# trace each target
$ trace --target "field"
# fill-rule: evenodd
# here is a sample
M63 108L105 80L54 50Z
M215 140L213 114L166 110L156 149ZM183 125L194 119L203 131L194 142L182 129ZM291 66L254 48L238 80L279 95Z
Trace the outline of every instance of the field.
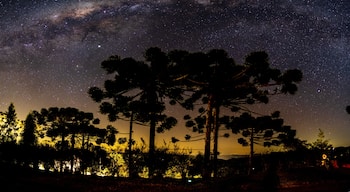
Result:
M195 181L191 183L186 183L178 180L166 179L159 180L139 179L117 178L74 175L69 175L46 173L35 173L24 171L2 171L0 175L0 192L14 191L57 192L121 192L125 191L132 192L182 192L187 191L192 192L227 191L264 191L264 179L265 177L263 173L258 173L248 177L237 176L229 178L206 181ZM346 169L330 170L326 170L318 168L305 168L286 171L278 171L280 183L276 191L287 192L308 192L315 191L324 192L328 191L337 192L345 192L350 191L350 170Z

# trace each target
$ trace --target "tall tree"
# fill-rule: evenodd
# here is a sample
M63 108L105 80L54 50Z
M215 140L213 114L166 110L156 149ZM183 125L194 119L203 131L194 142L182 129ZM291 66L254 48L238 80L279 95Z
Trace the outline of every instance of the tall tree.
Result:
M24 123L24 128L23 130L21 139L20 144L28 146L34 146L38 144L38 140L36 134L35 135L36 129L36 125L35 118L34 118L32 113L29 113L26 118L25 122Z
M238 138L238 143L244 146L250 146L249 170L248 174L251 172L253 165L254 145L260 145L265 147L278 146L287 143L295 137L296 131L291 129L291 127L283 125L284 123L283 119L281 119L278 110L269 116L261 116L255 117L250 114L246 112L238 117L233 117L231 123L227 124L227 128L231 129L233 133L239 133L242 137Z
M133 157L132 152L132 146L134 142L132 137L133 133L133 127L135 114L138 109L138 104L137 106L138 101L133 101L133 99L127 96L122 95L124 94L119 94L115 95L115 100L119 102L117 104L113 104L106 102L101 103L103 99L105 98L103 91L99 88L95 87L91 87L88 92L91 98L96 102L101 104L100 107L100 113L109 115L108 116L108 118L110 122L114 122L118 119L123 119L125 118L130 121L129 125L129 129L128 152L128 165L129 177L131 177L135 176L132 163L133 162L132 157ZM119 139L119 143L124 143L127 141L126 138Z
M3 116L1 120L2 120L0 130L0 141L3 143L9 142L14 143L16 143L19 135L19 130L21 126L21 124L19 120L18 121L17 116L14 104L12 103L11 103L8 108L7 112L3 113L2 116Z
M178 68L182 78L179 78L187 88L187 93L193 92L183 105L188 109L194 109L194 103L199 101L206 106L205 126L197 126L197 130L202 131L203 127L206 130L204 160L206 167L210 167L210 147L212 134L214 134L214 147L213 151L214 161L214 166L217 159L218 151L218 132L221 124L220 119L220 112L222 107L235 111L239 110L244 105L259 103L268 103L270 95L285 93L294 94L297 90L297 83L301 81L302 77L302 72L296 69L287 71L283 73L279 70L270 67L268 55L264 52L253 52L247 56L243 65L237 65L231 57L223 50L214 49L206 53L189 53L185 51L174 51L169 55L172 61ZM204 169L204 178L210 177L210 169ZM201 107L200 113L204 111Z
M78 111L77 109L71 108L62 108L52 107L48 109L43 108L37 115L39 125L43 126L47 136L52 138L53 141L57 136L61 137L59 141L56 144L56 148L58 148L60 156L60 172L63 172L63 168L64 154L67 154L68 150L68 141L65 139L68 137L69 133L69 124L73 122L73 118L74 116Z
M38 160L36 152L38 150L36 150L38 146L38 141L36 133L37 131L36 129L37 125L34 117L32 113L29 113L26 118L25 122L24 123L24 128L21 134L20 147L23 151L21 151L21 152L24 157L23 159L26 166L28 166L29 162L33 162L33 165L36 170L38 165Z
M153 164L155 149L155 133L170 129L178 122L174 117L169 117L164 114L165 108L165 98L177 99L181 99L179 91L173 86L172 71L167 55L158 48L153 47L146 50L144 55L145 61L137 61L132 58L126 58L122 59L118 56L112 56L107 60L102 62L102 68L106 70L108 74L115 74L114 79L105 81L104 89L93 87L89 91L90 96L97 102L101 103L100 110L102 113L107 114L110 120L116 120L120 114L125 115L125 109L133 114L133 120L143 123L148 123L150 128L149 137L149 176L153 178L154 168ZM124 107L129 105L129 109ZM171 103L174 104L173 99Z
M22 133L21 136L20 144L27 146L36 146L38 141L37 139L36 132L36 126L35 118L34 118L32 113L29 113L26 118L25 122L24 123L24 128Z

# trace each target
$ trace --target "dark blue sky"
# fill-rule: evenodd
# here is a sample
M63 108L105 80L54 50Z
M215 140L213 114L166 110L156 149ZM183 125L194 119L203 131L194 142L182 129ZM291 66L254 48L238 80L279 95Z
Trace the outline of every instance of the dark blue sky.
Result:
M158 46L164 50L183 49L191 51L207 51L214 48L224 48L238 63L242 63L244 56L253 51L265 50L269 55L272 65L283 70L297 68L303 70L304 78L295 96L280 96L272 98L270 104L252 107L264 115L276 110L280 110L282 116L297 132L298 137L312 141L317 137L318 129L322 129L335 146L350 145L350 116L345 112L345 107L350 104L350 2L338 0L320 1L292 0L261 1L257 0L217 1L202 0L186 1L161 0L157 1L145 0L77 0L73 1L63 0L30 1L24 0L0 1L0 110L5 111L10 102L14 103L19 116L22 120L30 110L38 110L44 107L56 106L61 107L71 106L98 114L98 107L87 95L88 88L92 86L102 86L106 76L100 65L102 61L112 55L141 58L145 49L152 46ZM236 139L223 139L220 145L223 153L237 153ZM174 134L183 135L189 131L180 123L178 127L169 133L157 136L159 144ZM190 144L198 148L203 149L203 142ZM114 125L123 132L123 123ZM145 128L138 133L148 133ZM168 111L177 113L172 109Z

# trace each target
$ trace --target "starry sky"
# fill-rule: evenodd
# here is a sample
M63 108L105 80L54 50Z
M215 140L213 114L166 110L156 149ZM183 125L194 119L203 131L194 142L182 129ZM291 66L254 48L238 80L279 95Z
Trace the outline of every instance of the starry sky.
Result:
M276 0L272 1L254 0L72 0L0 0L0 111L5 111L12 101L21 120L31 111L49 107L75 107L83 111L92 112L98 117L98 105L91 100L87 93L89 87L96 86L101 87L107 78L106 73L99 67L102 61L112 55L141 59L145 49L154 46L160 47L164 51L183 49L190 51L207 51L214 48L225 49L237 63L242 63L246 55L253 51L266 51L269 55L271 65L282 70L298 68L305 74L296 95L276 96L270 99L270 104L253 106L252 109L262 114L269 114L278 109L287 124L297 131L297 137L311 141L315 140L319 129L323 130L333 146L350 146L350 115L346 113L345 108L350 102L350 1L344 0L313 1L307 0ZM246 153L248 150L238 146L236 138L220 138L219 151L223 154ZM185 133L192 133L184 127L183 121L179 121L178 126L170 131L156 136L158 145L168 142L172 135L182 139ZM204 141L190 143L182 142L182 146L203 151ZM135 131L135 139L142 137L147 138L148 127L137 127ZM127 133L127 122L116 122L112 124L121 132ZM178 114L179 109L168 109L169 113ZM102 121L106 121L106 117L101 116Z

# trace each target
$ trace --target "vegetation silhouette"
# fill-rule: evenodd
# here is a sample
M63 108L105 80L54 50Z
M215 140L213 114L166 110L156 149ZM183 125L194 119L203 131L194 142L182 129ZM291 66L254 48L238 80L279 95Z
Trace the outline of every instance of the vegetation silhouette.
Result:
M12 104L11 102L6 113L2 113L2 120L3 124L1 126L0 142L3 143L15 143L17 142L17 138L19 135L20 121L18 121L17 116L13 102Z
M149 160L148 164L149 174L149 178L154 176L155 165L153 162L155 158L155 132L163 132L170 129L176 125L177 121L174 117L170 117L164 114L165 108L165 104L164 99L168 98L173 99L181 99L180 92L174 85L174 78L172 74L172 67L166 54L158 48L150 48L146 50L144 55L145 61L137 61L132 58L126 58L122 59L118 56L112 56L101 64L102 68L106 70L107 74L115 74L114 80L108 80L105 82L104 89L93 87L89 89L89 93L93 100L101 104L100 107L101 114L108 114L109 120L115 121L120 114L125 116L131 111L133 120L149 124L150 129L149 138Z
M199 102L207 108L198 108L199 115L192 120L187 114L184 118L189 121L186 125L201 133L205 128L205 143L204 160L207 168L203 170L203 176L206 178L210 177L211 169L207 167L213 167L214 171L214 178L217 174L217 170L216 165L218 153L218 145L219 127L223 124L223 120L220 115L221 108L226 108L234 112L238 112L246 109L246 105L250 105L258 103L268 103L270 96L278 94L294 94L297 90L297 85L302 79L302 72L296 69L288 70L283 73L278 69L270 68L268 54L264 52L253 52L246 57L244 64L240 65L235 63L233 59L229 57L226 51L217 49L213 49L206 53L200 52L190 53L186 51L176 50L169 53L171 60L177 68L181 81L181 85L185 87L186 93L191 95L185 99L182 106L193 111L195 102ZM210 157L211 141L212 133L214 138L213 155L213 166L210 165Z
M280 117L280 111L276 111L269 116L261 116L255 117L250 114L246 112L241 115L237 117L232 118L226 126L227 128L231 129L233 133L242 135L237 141L243 146L249 146L250 150L249 167L248 173L249 175L253 168L254 145L260 145L266 147L274 146L278 146L293 140L296 135L296 130L292 130L290 126L283 125L284 121Z
M146 50L145 55L145 62L139 62L131 58L122 59L118 56L112 56L109 60L102 62L102 67L110 74L115 74L115 80L106 80L104 90L96 87L91 87L88 94L97 102L102 102L100 109L102 113L108 114L110 120L116 120L118 115L123 112L125 106L129 106L138 100L137 107L143 111L136 112L139 121L150 122L150 140L149 153L151 162L155 150L154 139L157 121L163 122L157 129L158 133L175 125L177 120L173 118L168 118L164 115L159 116L165 109L163 98L170 98L170 105L178 102L187 109L193 110L193 104L199 100L208 108L199 110L200 114L196 119L198 125L201 118L205 125L199 125L193 129L201 132L206 129L204 159L206 167L210 167L210 147L212 131L214 135L213 160L214 176L218 175L216 166L218 151L218 139L220 123L220 108L224 107L236 112L241 109L243 104L253 104L259 102L268 103L268 96L283 93L294 94L297 90L297 83L301 81L302 77L300 70L289 70L284 73L277 69L270 68L268 61L268 55L264 52L255 52L248 55L244 65L237 65L224 50L215 49L205 53L200 52L192 53L182 50L170 51L167 55L158 48L154 47ZM212 169L205 168L203 173L204 177L208 178ZM150 176L153 176L153 164L149 163ZM206 117L199 118L205 111ZM138 109L128 109L134 112ZM273 91L266 89L273 87ZM187 98L183 94L190 94Z
M46 134L46 136L51 138L55 143L55 148L58 149L60 160L59 172L63 172L63 162L69 158L71 163L70 166L70 171L73 172L74 162L78 156L81 160L81 167L84 173L86 165L85 165L87 161L92 161L89 158L89 151L102 152L100 148L92 144L91 140L95 139L94 143L98 145L102 143L106 143L109 145L114 145L117 131L114 127L108 126L104 130L93 126L99 123L99 120L94 118L92 113L86 113L74 108L59 108L53 107L48 109L43 108L40 112L34 112L37 122L37 123ZM80 141L80 155L76 150L77 139ZM56 141L57 137L61 138L57 141Z
M26 118L25 122L24 123L24 127L23 131L21 135L21 139L19 143L19 147L20 147L24 154L23 155L24 166L27 167L31 164L33 165L34 169L38 169L38 164L36 156L36 148L38 145L38 139L36 133L36 124L35 119L32 113L29 113Z
M274 191L283 188L287 179L297 182L313 182L329 180L340 183L341 187L348 186L342 181L350 179L350 175L345 168L350 165L350 147L334 148L320 128L317 140L311 143L295 138L296 131L285 125L278 111L266 116L251 111L249 106L260 103L268 103L270 97L279 94L294 94L297 90L297 84L302 80L302 73L297 69L282 71L269 67L268 56L265 52L253 52L246 57L244 64L239 65L223 50L216 49L205 52L190 52L182 50L174 50L166 53L156 47L151 47L144 52L144 61L113 56L102 62L101 66L108 74L114 74L113 80L106 80L103 88L91 87L88 91L89 96L99 104L100 112L108 116L109 121L124 120L130 121L129 138L119 137L117 129L110 125L99 129L100 120L95 118L93 114L71 107L62 108L52 107L30 112L24 121L19 120L12 102L6 112L0 112L0 181L5 181L4 190L11 189L10 185L21 183L17 189L25 190L29 189L48 190L45 186L34 186L32 181L48 182L47 186L55 186L58 191L76 189L76 183L80 183L79 190L89 190L96 182L101 189L95 191L105 191L126 190L129 186L135 191L151 189L173 191ZM166 114L166 109L178 103L195 116L184 115L185 126L195 132L204 134L205 146L204 154L192 154L192 150L187 148L180 149L177 144L180 140L174 137L170 143L165 142L163 147L155 146L155 132L161 133L174 127L178 120ZM218 159L218 138L230 136L218 134L221 127L241 136L238 140L239 144L251 146L251 157L232 158L228 160ZM150 126L150 142L148 146L141 137L141 143L132 138L132 127L134 123ZM287 151L253 156L255 143L265 146L276 146L283 145ZM248 175L254 159L256 173ZM68 188L64 186L58 187L58 181L68 184ZM186 134L185 140L193 140L193 136ZM130 180L123 180L127 175L134 178ZM350 105L345 109L350 115ZM100 178L94 175L112 176ZM180 180L171 180L166 177L177 178ZM199 113L192 113L196 109ZM22 182L17 182L20 177Z

